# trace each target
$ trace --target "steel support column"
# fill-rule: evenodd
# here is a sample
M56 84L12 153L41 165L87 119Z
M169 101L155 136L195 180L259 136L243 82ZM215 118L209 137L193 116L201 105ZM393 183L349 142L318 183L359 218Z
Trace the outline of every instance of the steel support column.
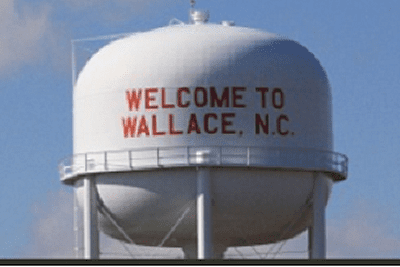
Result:
M212 196L211 192L210 171L209 167L198 167L197 172L197 238L197 259L213 259L213 242L212 213Z
M99 236L97 218L97 204L95 184L95 176L85 176L83 179L83 184L84 196L83 200L84 208L83 206L84 232L84 259L99 259Z
M75 186L74 184L73 191L73 221L74 239L74 246L75 258L77 258L77 260L80 256L80 252L79 235L80 234L79 230L79 212L76 190Z
M309 254L309 259L326 259L326 250L325 211L325 204L327 199L328 189L325 179L326 179L322 173L315 173L316 177L315 181L314 190L312 209L312 223L308 230Z

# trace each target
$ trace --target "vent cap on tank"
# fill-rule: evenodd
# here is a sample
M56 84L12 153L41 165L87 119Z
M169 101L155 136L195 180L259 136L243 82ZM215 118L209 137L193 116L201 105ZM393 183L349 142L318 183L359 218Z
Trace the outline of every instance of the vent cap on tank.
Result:
M198 25L201 24L205 24L209 19L209 13L208 11L192 10L190 14L191 16L191 18L194 24Z

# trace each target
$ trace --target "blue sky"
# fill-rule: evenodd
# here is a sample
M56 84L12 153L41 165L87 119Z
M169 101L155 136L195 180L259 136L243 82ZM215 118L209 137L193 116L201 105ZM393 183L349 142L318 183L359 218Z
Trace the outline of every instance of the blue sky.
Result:
M299 42L314 53L326 70L332 87L334 143L335 151L346 154L350 160L348 180L334 185L327 211L327 257L362 258L400 258L400 217L398 209L400 203L398 177L400 170L400 125L399 121L400 107L400 51L398 47L400 40L400 2L395 0L332 1L204 0L198 0L196 7L210 10L210 22L218 23L223 20L234 20L236 25L256 28L286 36ZM147 30L167 25L172 18L187 21L189 1L180 0L84 1L56 1L46 0L25 1L1 0L0 5L0 166L2 177L0 191L1 210L0 229L0 258L70 256L72 247L72 206L71 189L60 183L57 168L58 161L72 153L72 123L71 40L96 36ZM301 250L306 250L303 236L301 241L292 241Z

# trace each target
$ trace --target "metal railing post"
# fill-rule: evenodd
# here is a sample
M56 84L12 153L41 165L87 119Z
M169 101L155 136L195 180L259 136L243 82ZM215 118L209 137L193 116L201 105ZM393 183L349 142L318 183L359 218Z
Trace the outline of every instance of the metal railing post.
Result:
M157 157L156 155L157 159L157 167L159 167L159 147L157 147Z
M107 171L108 170L107 161L107 151L105 151L104 154L104 170Z
M219 165L223 164L222 163L222 146L220 146L219 160Z
M251 165L250 164L250 148L248 145L247 150L247 166Z
M190 147L188 145L186 148L186 152L187 162L189 166L190 164L190 153L189 155L190 151Z
M85 171L86 173L88 169L87 166L87 153L85 153Z
M129 166L131 170L132 168L132 159L131 150L128 151L129 157Z

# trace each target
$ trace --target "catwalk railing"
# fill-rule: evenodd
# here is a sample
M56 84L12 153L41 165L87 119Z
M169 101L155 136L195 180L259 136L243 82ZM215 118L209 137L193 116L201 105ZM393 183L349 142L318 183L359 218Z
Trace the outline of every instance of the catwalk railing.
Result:
M299 148L254 147L200 146L181 146L177 147L163 147L112 151L92 152L72 155L61 161L59 165L59 171L61 180L67 184L71 179L89 173L96 173L130 171L150 169L180 167L200 166L205 165L209 166L244 167L260 167L264 168L309 171L319 171L331 174L335 180L342 180L346 179L348 170L348 158L344 155L336 152Z

